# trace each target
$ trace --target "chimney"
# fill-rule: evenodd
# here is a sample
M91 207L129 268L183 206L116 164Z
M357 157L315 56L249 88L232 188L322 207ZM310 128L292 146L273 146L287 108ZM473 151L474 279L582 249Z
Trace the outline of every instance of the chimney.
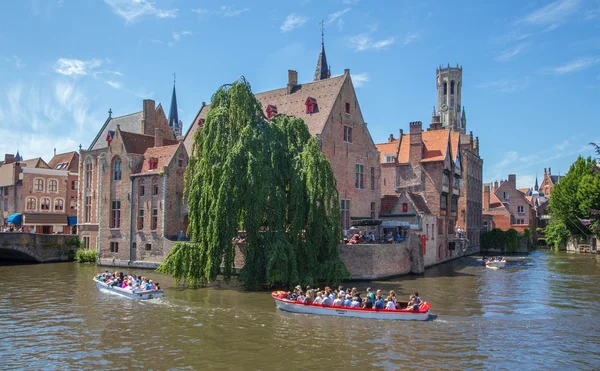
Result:
M419 163L422 159L423 146L422 137L422 121L410 122L410 139L409 162L412 163Z
M15 162L14 155L10 154L5 154L5 161L4 159L5 164L7 164Z
M158 147L163 146L163 138L162 136L161 129L157 128L155 128L154 143L154 147Z
M350 75L350 69L344 69L344 74L346 75Z
M394 138L393 134L390 134L388 140L389 143L393 142L395 138Z
M292 94L295 88L298 84L298 75L297 71L293 70L288 70L288 77L287 92L288 94Z
M551 169L549 166L548 171L548 175L551 175Z
M482 203L483 201L483 209L489 209L490 205L490 185L487 185L487 184L483 186L483 198Z
M498 188L498 181L496 181L498 180L494 181L494 187L493 191L495 192Z
M56 156L56 148L54 148L54 156Z
M403 133L403 129L399 129L399 139L402 140Z
M544 168L544 174L547 174L547 170L548 169Z
M516 175L514 174L509 174L508 177L508 181L515 189L516 187Z

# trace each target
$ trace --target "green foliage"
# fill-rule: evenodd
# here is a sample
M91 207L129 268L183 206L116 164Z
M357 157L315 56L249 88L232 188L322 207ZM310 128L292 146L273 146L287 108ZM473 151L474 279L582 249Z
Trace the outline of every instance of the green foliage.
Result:
M523 238L526 238L528 242L528 247L530 247L531 241L531 233L529 229L525 229L523 234L519 234L516 230L512 228L507 231L495 228L491 231L485 232L481 235L481 246L483 251L494 250L499 250L503 252L515 253L519 250L520 242Z
M341 234L339 215L339 198L333 173L328 161L321 152L319 141L311 136L302 119L279 115L268 121L262 113L262 107L251 91L249 84L242 78L231 85L223 86L215 93L203 128L196 133L194 149L185 176L185 197L188 203L190 243L177 243L157 270L173 275L177 281L195 285L213 281L221 270L226 280L233 274L235 252L232 239L240 229L246 231L246 250L245 265L240 274L239 280L249 288L274 285L309 284L319 281L336 283L350 276L339 258L337 247Z
M600 174L595 171L596 165L596 161L589 157L586 159L580 156L571 166L565 177L553 187L549 203L552 219L562 224L560 228L565 227L568 231L570 235L587 234L591 232L576 219L589 219L591 214L591 210L600 209ZM559 224L555 224L553 231L558 231Z
M69 247L79 247L81 244L79 237L72 237L74 238L69 238L65 240L65 245Z
M75 260L82 263L85 262L89 262L93 263L97 262L98 258L98 253L96 250L88 249L78 249L75 254Z
M509 253L514 253L518 251L519 247L520 240L523 236L518 233L515 229L512 228L505 232L505 238L507 249Z
M557 219L552 219L549 224L544 230L545 238L548 245L554 247L554 249L558 250L561 243L566 242L571 235L571 233L565 224L561 220Z

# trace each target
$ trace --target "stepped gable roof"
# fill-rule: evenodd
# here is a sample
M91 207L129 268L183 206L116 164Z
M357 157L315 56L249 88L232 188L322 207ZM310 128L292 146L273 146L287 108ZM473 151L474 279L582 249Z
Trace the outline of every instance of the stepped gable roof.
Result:
M384 195L381 200L380 211L381 214L390 214L392 211L399 197L400 196L394 195Z
M61 154L57 154L50 160L48 164L51 169L63 170L74 171L78 171L78 153L74 151Z
M36 157L36 158L20 161L20 164L25 166L29 168L37 168L50 169L50 166L40 157Z
M380 153L380 163L386 163L385 159L386 155L388 155L392 154L395 156L399 155L398 154L398 150L399 140L395 139L390 142L380 143L375 145L377 149Z
M409 192L408 193L408 194L418 212L422 214L432 214L430 209L429 208L425 199L424 199L422 195Z
M158 161L157 167L154 169L150 169L148 161L144 161L140 174L148 174L157 173L163 169L163 167L168 166L177 150L179 148L179 144L174 144L170 145L156 147L150 147L144 152L144 156L145 160L152 158L156 158Z
M293 90L291 94L288 94L287 87L256 94L255 95L260 102L265 113L268 105L276 106L278 114L283 114L302 118L308 127L310 133L312 136L321 134L323 130L344 83L349 76L345 74L343 75L303 84L297 85ZM309 97L315 99L318 107L318 112L310 114L306 112L306 102Z
M144 154L148 148L153 147L155 142L155 137L149 135L126 132L121 131L120 134L127 153ZM175 144L179 143L175 140L163 138L163 145L166 146Z
M117 125L120 126L120 129L125 132L136 133L142 133L143 129L142 125L143 115L143 111L142 111L118 117L110 117L108 118L88 149L89 150L104 148L109 147L105 139L110 131L116 131Z

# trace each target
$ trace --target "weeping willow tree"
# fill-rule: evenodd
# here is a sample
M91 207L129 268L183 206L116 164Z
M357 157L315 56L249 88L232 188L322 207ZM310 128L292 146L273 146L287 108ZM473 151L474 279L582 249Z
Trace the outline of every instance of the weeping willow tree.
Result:
M320 281L336 283L350 276L339 258L337 247L341 233L339 202L335 179L329 162L321 152L318 140L310 135L307 127L302 119L279 115L268 121L263 114L261 105L252 93L248 82L243 77L235 83L221 87L213 96L210 109L202 129L195 134L195 146L186 171L186 196L189 212L188 243L177 243L157 270L172 275L177 281L193 285L203 284L215 280L221 270L226 280L234 273L235 247L231 240L242 230L246 232L246 260L238 279L249 288L274 285L309 284Z

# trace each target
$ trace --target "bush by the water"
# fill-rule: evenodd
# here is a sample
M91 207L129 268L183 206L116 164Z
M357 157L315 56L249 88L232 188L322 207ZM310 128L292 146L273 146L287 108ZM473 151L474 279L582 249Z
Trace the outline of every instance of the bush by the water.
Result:
M75 260L79 262L91 262L93 263L97 262L98 258L98 253L96 250L88 249L78 249L75 254Z
M483 251L487 250L498 249L501 251L506 251L510 253L514 253L518 251L521 239L526 238L528 242L528 247L530 247L531 233L527 227L522 235L512 228L507 231L505 231L495 228L491 231L485 232L481 235L481 246Z

